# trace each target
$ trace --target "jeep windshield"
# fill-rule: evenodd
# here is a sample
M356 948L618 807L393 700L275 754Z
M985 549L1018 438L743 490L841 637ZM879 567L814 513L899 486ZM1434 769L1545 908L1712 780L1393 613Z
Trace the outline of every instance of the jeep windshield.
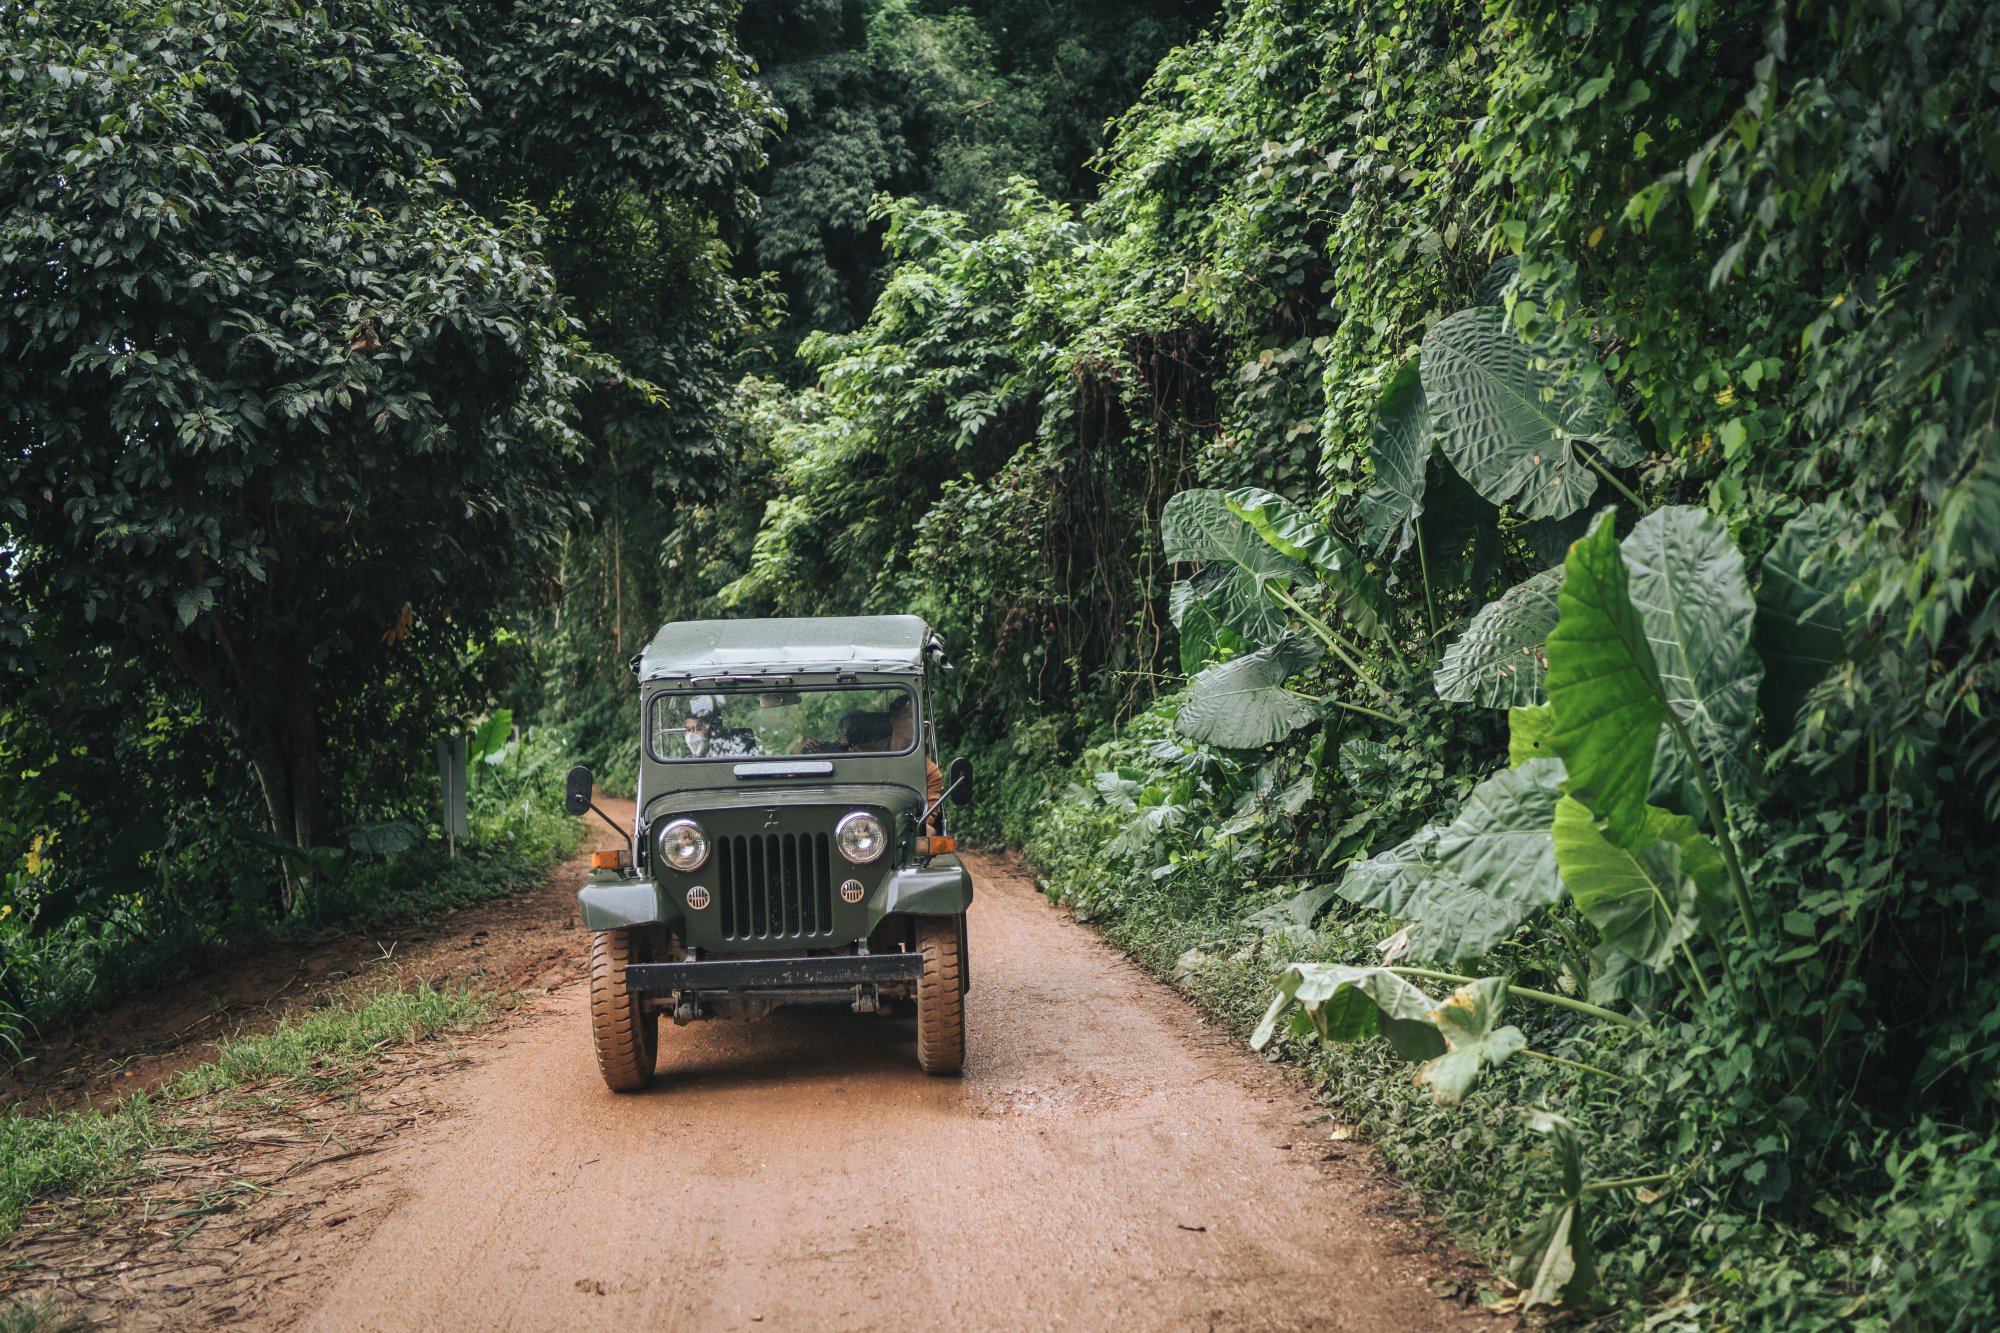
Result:
M787 688L661 692L651 700L648 733L652 758L663 763L752 757L781 758L851 754L906 755L916 748L914 691L902 686Z

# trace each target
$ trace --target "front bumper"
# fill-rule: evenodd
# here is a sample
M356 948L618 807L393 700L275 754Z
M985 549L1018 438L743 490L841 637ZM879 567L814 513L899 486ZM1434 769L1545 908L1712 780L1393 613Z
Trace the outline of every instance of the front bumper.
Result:
M626 965L626 985L634 992L675 992L698 996L718 996L744 993L819 990L915 981L922 976L924 961L921 953L888 953L868 955L838 955L786 958L715 959L695 961Z

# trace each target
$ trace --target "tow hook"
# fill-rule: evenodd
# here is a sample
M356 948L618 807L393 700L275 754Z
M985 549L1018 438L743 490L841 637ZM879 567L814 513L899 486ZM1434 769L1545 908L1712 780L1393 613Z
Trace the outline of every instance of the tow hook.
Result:
M686 992L676 992L673 1019L676 1026L686 1026L699 1016L699 1008L694 999Z
M871 985L857 985L853 987L854 998L851 1006L852 1012L870 1014L878 1012L878 997L876 988Z

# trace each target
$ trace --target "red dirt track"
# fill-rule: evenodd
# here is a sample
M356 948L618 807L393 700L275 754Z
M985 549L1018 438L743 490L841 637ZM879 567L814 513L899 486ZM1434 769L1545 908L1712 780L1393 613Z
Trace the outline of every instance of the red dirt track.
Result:
M658 1083L646 1093L614 1095L601 1085L590 1047L585 989L575 968L420 1088L427 1111L365 1157L293 1174L291 1221L236 1241L255 1281L230 1279L231 1259L215 1253L201 1275L164 1273L136 1305L100 1292L90 1313L123 1324L373 1330L1043 1328L1420 1330L1494 1325L1480 1314L1432 1294L1433 1281L1464 1276L1357 1151L1335 1141L1301 1089L1044 899L1010 862L974 855L967 1069L961 1078L926 1077L915 1067L913 1019L823 1010L783 1010L760 1023L663 1024ZM580 872L572 862L523 936L541 959ZM567 937L580 960L587 938L576 928Z

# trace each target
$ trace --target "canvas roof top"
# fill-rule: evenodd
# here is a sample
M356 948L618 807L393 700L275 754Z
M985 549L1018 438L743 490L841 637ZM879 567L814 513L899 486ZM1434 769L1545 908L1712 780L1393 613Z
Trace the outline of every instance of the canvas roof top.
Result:
M758 618L672 622L662 628L641 655L640 679L728 674L783 674L848 670L859 671L916 672L922 669L924 647L931 634L925 622L916 616L862 616L856 617Z

